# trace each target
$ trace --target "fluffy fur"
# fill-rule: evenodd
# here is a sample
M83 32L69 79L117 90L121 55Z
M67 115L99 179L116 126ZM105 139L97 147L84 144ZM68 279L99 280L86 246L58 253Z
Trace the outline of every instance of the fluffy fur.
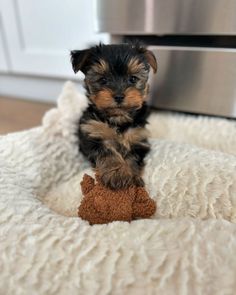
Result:
M1 271L0 294L31 295L58 294L87 294L91 295L126 294L132 295L147 294L184 295L191 294L235 294L236 286L236 224L231 222L236 222L236 121L225 119L162 113L153 114L148 126L154 137L152 148L146 159L145 178L146 187L158 205L157 212L152 220L138 220L134 222L116 222L106 225L91 226L77 217L77 207L82 199L80 182L84 173L93 174L78 150L76 131L78 120L87 104L85 97L77 92L75 85L68 83L59 99L57 108L50 110L44 118L42 126L29 130L0 137L0 265ZM44 204L37 200L36 196L41 196ZM71 218L61 215L76 216Z
M87 221L92 225L95 224L104 224L116 221L126 221L130 222L133 220L143 218L150 218L156 211L156 202L150 198L144 187L129 187L128 189L118 190L111 190L105 187L101 184L99 175L96 173L95 179L85 173L81 182L81 189L84 196L78 210L78 216Z
M146 121L149 112L146 102L148 91L148 76L151 66L156 73L157 67L156 59L152 52L139 45L124 44L120 45L101 45L93 47L89 49L71 52L71 60L74 71L82 71L85 75L85 86L90 103L83 115L79 123L80 150L88 159L95 168L99 170L102 183L108 187L115 189L126 188L132 184L140 186L144 185L141 175L144 164L144 159L150 148L148 142L148 134L145 129Z

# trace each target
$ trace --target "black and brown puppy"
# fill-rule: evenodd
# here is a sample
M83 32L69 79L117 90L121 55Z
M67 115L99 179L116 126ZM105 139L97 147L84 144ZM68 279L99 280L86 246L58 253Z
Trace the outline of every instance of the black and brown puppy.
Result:
M140 186L144 185L141 175L144 164L144 158L150 149L147 130L145 129L146 121L148 114L148 108L146 102L148 91L148 77L151 65L155 73L157 69L157 65L155 57L152 52L139 45L123 44L121 45L103 45L95 46L85 50L76 50L71 52L71 60L73 68L75 72L82 71L85 75L85 86L89 101L89 105L82 117L79 124L79 140L80 150L100 173L102 182L108 187L115 189L126 188L133 184Z

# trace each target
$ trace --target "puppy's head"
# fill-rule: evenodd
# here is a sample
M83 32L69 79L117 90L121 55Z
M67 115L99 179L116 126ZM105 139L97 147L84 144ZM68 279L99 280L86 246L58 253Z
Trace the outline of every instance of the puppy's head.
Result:
M85 87L90 101L100 110L105 111L111 116L121 115L122 113L141 108L148 94L148 83L147 83L150 67L152 67L155 73L157 69L157 64L154 54L143 46L130 44L114 45L98 45L85 50L76 50L71 52L71 60L74 72L82 71L85 75Z

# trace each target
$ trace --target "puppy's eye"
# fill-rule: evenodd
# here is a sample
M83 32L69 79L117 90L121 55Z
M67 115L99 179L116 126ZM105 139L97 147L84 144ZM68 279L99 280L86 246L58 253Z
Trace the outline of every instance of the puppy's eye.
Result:
M136 76L130 76L128 80L128 81L130 84L134 84L137 83L138 79Z
M99 79L100 84L105 85L108 83L108 79L105 77L103 77Z

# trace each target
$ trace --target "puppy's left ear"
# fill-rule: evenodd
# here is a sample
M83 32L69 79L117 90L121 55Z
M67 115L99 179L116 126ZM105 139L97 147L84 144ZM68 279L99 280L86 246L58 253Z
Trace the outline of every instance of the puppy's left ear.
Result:
M72 67L75 73L79 72L77 71L82 71L84 73L85 66L88 60L89 53L89 49L84 49L86 50L75 50L71 51L71 59Z
M156 58L152 51L146 49L144 53L144 55L149 64L152 68L154 73L158 72L157 71L157 66L158 68Z

